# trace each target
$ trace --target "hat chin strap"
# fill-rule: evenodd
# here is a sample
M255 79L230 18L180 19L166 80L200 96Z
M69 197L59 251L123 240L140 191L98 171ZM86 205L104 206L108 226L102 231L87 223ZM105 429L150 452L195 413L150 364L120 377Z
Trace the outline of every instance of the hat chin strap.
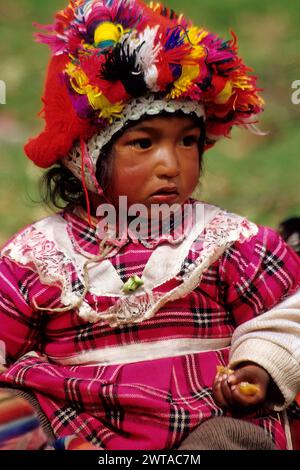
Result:
M83 145L82 142L73 147L69 155L61 161L80 181L84 181L84 188L93 192L101 196L104 196L103 190L99 184L96 177L96 166L103 147L110 142L114 135L122 129L128 121L138 121L144 116L156 116L163 112L173 114L179 111L187 115L195 115L199 118L205 118L204 107L195 101L179 100L174 100L168 101L165 99L156 99L154 95L135 99L126 105L122 112L122 118L116 120L106 128L102 130Z

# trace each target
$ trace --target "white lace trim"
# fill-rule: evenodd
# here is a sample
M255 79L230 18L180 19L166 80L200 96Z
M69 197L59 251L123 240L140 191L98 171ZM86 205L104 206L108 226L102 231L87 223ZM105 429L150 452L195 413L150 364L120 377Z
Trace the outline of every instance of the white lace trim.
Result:
M221 256L227 248L237 241L242 242L257 234L258 230L256 225L237 215L219 210L207 226L204 240L198 247L199 239L190 240L193 250L199 252L199 256L188 268L182 277L176 277L182 283L167 293L153 292L151 288L140 288L136 294L129 295L119 294L123 283L109 260L96 263L89 268L90 285L91 285L90 293L95 296L99 295L99 288L105 276L109 292L106 296L120 296L114 305L104 312L95 311L85 300L78 309L78 315L83 319L92 323L100 321L107 322L113 327L141 322L149 319L168 302L183 298L199 285L203 272ZM60 224L60 230L66 233L66 222L59 216L54 216L43 221L44 233L37 229L40 223L38 223L24 231L5 247L2 254L20 264L38 272L41 282L48 285L60 286L62 290L61 303L72 308L80 298L80 293L76 292L72 283L72 273L75 269L83 287L84 283L83 267L86 260L82 255L74 252L70 238L62 237L59 250L53 240L49 240L52 231L57 232L58 228L54 221ZM160 280L163 284L167 278L161 276ZM156 284L154 278L152 285ZM213 206L207 206L212 210ZM176 248L180 250L180 245Z
M72 289L71 275L72 269L72 263L65 252L59 250L54 242L47 238L33 225L21 233L10 243L3 250L2 255L9 258L17 263L18 265L25 266L37 272L40 280L43 284L56 286L62 289L61 300L64 304L64 299L69 299L69 294ZM46 219L50 222L51 218Z
M100 188L97 188L93 177L91 177L91 171L95 176L97 161L102 148L108 143L117 132L121 130L128 121L138 121L142 116L147 115L154 116L159 114L163 111L170 113L174 113L179 110L188 115L192 113L200 118L205 116L204 109L200 104L194 101L174 101L161 100L155 99L155 95L149 95L149 97L144 97L133 100L124 108L122 118L116 120L110 125L99 133L93 136L87 143L87 157L90 161L85 163L85 179L88 189L97 193ZM68 156L63 159L64 164L79 180L83 179L81 170L82 166L80 143L73 148Z
M51 361L63 365L84 365L82 366L97 365L101 366L108 365L126 364L136 362L145 361L170 357L176 357L191 354L195 354L203 352L221 350L230 346L231 342L231 337L225 338L175 338L164 340L129 344L113 347L109 347L87 351L75 355L62 357L53 356L48 356Z

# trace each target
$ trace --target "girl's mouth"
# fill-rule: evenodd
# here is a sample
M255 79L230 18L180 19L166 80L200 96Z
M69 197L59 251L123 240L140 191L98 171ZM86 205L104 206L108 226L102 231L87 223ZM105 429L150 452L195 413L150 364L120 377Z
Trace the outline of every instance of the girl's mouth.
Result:
M175 191L167 191L159 190L150 196L153 201L158 203L167 202L171 202L176 200L179 194L177 190Z
M158 188L151 196L161 195L176 194L178 195L179 193L177 187L174 185L168 185L170 186L166 186Z

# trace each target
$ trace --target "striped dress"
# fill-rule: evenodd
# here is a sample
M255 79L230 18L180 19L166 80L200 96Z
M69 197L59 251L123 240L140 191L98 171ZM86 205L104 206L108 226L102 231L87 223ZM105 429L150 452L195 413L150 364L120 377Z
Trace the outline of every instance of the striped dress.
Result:
M34 393L58 438L75 435L94 445L108 450L123 449L147 450L177 448L185 437L201 423L212 417L231 414L218 407L213 398L212 387L217 365L228 365L232 335L237 327L269 310L300 287L300 261L275 232L265 227L258 227L245 219L209 205L190 200L188 204L201 206L206 221L203 227L193 226L192 234L176 245L164 242L153 248L131 239L103 261L96 261L100 246L96 230L78 215L65 211L33 224L19 233L3 248L0 266L0 338L5 344L8 369L0 375L0 384L25 389ZM261 409L256 413L244 418L262 427L280 449L287 448L281 413ZM124 284L134 274L145 282L136 292L129 294L123 291ZM86 269L90 281L85 291Z

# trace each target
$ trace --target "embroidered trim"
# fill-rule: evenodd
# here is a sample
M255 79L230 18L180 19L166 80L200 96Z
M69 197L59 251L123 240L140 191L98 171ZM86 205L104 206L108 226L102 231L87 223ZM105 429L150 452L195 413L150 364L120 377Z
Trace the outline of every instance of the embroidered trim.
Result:
M158 115L163 111L170 113L174 113L179 110L188 115L193 114L200 118L205 116L204 109L201 105L194 101L175 101L157 100L153 94L148 97L142 97L132 101L124 108L122 117L114 122L113 124L92 137L86 144L87 151L86 156L85 167L85 179L88 189L99 194L99 187L90 176L96 173L96 166L101 150L112 138L117 132L121 130L128 121L138 121L142 116L147 115L154 116ZM63 163L80 181L82 178L82 165L80 143L71 150L68 156L63 159Z
M35 226L30 226L22 232L10 243L3 250L2 255L11 259L21 266L25 266L33 271L37 272L41 283L58 287L62 289L61 299L62 303L68 302L72 288L72 284L71 280L73 264L66 254L58 250L54 242L46 238L43 233L37 230ZM79 278L83 279L79 272L78 274Z

